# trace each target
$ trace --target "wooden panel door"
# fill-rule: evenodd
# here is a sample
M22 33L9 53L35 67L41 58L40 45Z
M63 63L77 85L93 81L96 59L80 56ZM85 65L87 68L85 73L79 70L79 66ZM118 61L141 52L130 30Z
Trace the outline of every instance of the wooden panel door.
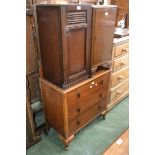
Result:
M112 57L112 43L114 35L115 18L116 14L116 7L107 7L103 8L94 8L93 11L93 29L92 46L92 68L95 67L102 65L106 62L111 61Z
M89 73L90 63L89 57L90 58L90 41L91 33L90 35L91 25L91 7L87 5L88 6L82 5L75 5L71 6L68 6L62 7L63 17L61 17L63 22L62 23L62 32L63 42L63 47L64 70L65 82L66 84L88 77Z

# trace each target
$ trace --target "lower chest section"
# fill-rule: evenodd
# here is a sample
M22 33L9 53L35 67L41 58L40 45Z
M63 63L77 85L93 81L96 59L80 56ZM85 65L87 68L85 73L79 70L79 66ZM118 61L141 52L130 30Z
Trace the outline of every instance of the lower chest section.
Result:
M68 128L69 134L72 134L73 133L84 125L92 119L103 111L106 110L108 97L109 91L109 86L110 72L99 77L94 79L83 85L72 91L67 94L67 106L68 112L67 116L68 122Z

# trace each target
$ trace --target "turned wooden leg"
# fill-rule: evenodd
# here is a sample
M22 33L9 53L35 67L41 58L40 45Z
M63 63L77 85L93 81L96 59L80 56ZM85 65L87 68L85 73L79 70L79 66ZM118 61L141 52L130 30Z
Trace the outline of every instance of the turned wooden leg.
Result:
M74 137L74 135L72 135L66 139L60 135L59 136L63 143L65 147L63 148L67 151L69 149L69 145L71 141Z
M47 137L48 133L46 129L44 129L43 132Z
M91 70L91 75L94 75L96 73L97 69L97 67L93 68Z
M104 121L106 119L106 115L108 112L108 110L107 110L103 112L102 111L101 115Z
M49 124L45 123L45 128L43 129L43 133L46 135L48 135L49 130L50 132L50 128Z
M106 115L102 115L103 120L107 119L106 118Z

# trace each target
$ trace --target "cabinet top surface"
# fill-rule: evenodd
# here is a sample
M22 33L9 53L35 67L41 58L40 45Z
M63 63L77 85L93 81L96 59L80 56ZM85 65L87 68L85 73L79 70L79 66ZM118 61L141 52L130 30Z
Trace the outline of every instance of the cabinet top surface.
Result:
M43 6L47 7L58 6L91 6L91 4L73 4L69 3L71 4L67 3L69 4L38 4L35 6Z
M85 4L87 3L81 4L71 4L67 3L69 4L38 4L35 6L43 6L47 7L58 6L91 6L93 8L117 8L117 6L115 5L99 5Z
M113 41L114 44L124 41L128 41L129 40L129 36L125 36L127 37L118 38L114 38Z
M111 70L103 70L105 71L100 71L98 72L94 75L92 77L80 82L79 83L72 86L66 89L63 89L48 81L42 78L40 78L40 82L41 80L44 84L45 83L58 91L64 94L77 88L95 79L109 72L111 72Z
M113 7L117 8L117 6L115 5L92 5L93 8L108 8Z

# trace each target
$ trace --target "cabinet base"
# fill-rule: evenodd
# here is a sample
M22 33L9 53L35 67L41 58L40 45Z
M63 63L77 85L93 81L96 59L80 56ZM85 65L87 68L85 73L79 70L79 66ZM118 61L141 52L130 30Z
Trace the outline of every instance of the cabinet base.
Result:
M91 75L95 75L96 72L100 70L107 70L112 68L112 62L110 61L108 62L106 62L98 66L94 67L91 68Z
M64 149L67 151L69 149L69 145L72 140L74 137L74 135L72 135L66 139L60 135L59 136L64 145Z
M106 110L102 112L101 115L104 121L106 119L106 115L108 112L108 110Z

